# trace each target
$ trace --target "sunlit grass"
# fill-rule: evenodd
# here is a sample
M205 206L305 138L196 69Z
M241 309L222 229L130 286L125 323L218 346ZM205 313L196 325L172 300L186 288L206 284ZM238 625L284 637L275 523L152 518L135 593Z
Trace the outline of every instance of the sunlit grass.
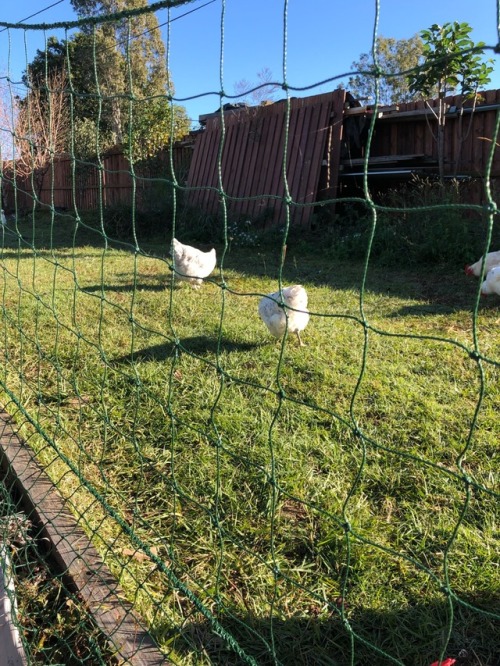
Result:
M290 246L283 277L286 284L301 282L307 288L312 316L300 349L292 337L284 345L271 338L257 315L258 296L276 289L279 248L230 249L223 270L197 292L186 285L172 285L165 244L146 254L104 245L98 234L87 233L73 249L68 229L68 246L34 249L10 235L5 242L0 286L3 306L3 386L16 400L9 402L24 435L163 648L179 663L237 663L238 658L217 632L223 627L257 663L349 663L352 649L355 663L387 664L388 656L405 664L428 664L438 659L445 646L447 655L466 650L472 664L491 664L500 647L491 627L498 610L498 544L495 532L499 380L498 300L481 304L476 322L472 316L478 284L456 271L370 268L361 300L362 264L341 263ZM484 360L474 358L474 332ZM24 415L28 415L46 436L35 433ZM190 590L201 604L196 608L186 591ZM129 555L144 548L148 557Z

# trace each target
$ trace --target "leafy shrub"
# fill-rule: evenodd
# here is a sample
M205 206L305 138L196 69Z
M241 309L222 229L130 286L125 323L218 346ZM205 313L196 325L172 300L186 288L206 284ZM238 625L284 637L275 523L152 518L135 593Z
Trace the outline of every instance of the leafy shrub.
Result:
M442 263L463 264L480 256L484 249L487 226L482 216L473 210L455 205L462 203L464 185L455 180L443 184L436 180L416 178L408 183L388 191L382 196L376 206L376 225L371 250L371 259L385 265L394 265L403 262L408 265ZM339 258L358 259L365 256L373 224L373 218L367 205L355 208L351 214L345 204L341 204L341 218L332 224L327 243L330 252ZM493 243L499 242L497 229Z
M197 241L204 243L214 243L222 240L222 232L223 226L216 216L205 213L201 210L190 207L180 207L176 218L176 235L182 242Z

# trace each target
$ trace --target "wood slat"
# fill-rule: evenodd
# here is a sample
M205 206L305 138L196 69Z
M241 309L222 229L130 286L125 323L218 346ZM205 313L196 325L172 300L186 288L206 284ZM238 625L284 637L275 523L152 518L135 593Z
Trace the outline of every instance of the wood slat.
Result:
M256 165L260 147L262 127L263 125L263 117L254 110L252 110L250 119L247 138L246 163L246 173L242 168L238 184L238 190L239 194L244 200L239 204L240 208L241 214L250 217L250 209L255 209L255 203L244 199L244 198L252 195L252 184L256 178Z
M274 222L284 221L285 212L282 200L285 190L283 176L283 153L286 130L288 131L287 180L292 198L299 203L312 202L317 196L319 176L328 133L334 92L305 98L286 100L268 106L234 111L225 116L227 132L222 157L223 183L228 195L235 198L256 197L255 201L230 201L230 211L258 219L266 209L271 209ZM212 142L214 138L218 139L215 123L218 118L209 118L203 137L199 135L195 149L196 160L207 165L217 159ZM307 223L313 209L308 207L292 208L292 222L301 224ZM191 186L201 186L205 176L197 163L192 163L189 180ZM209 201L202 201L194 195L189 197L189 203L195 205L200 203L206 207L210 205ZM290 106L289 128L285 127L288 103Z
M314 201L318 193L327 139L332 147L327 151L331 183L325 188L332 193L336 187L331 180L331 173L338 174L332 160L338 165L341 148L333 145L344 135L342 122L358 122L359 114L369 114L372 110L362 107L346 110L338 108L335 122L329 115L325 125L323 119L336 104L340 94L338 90L328 93L282 101L271 105L230 111L225 113L226 135L222 155L222 173L230 214L259 218L268 207L275 222L284 220L284 203L271 197L283 197L284 187L282 165L287 103L291 105L288 131L287 180L293 200L302 203ZM381 107L382 115L376 122L370 153L372 157L399 154L422 153L437 160L437 146L432 134L436 129L436 122L426 102L418 101L399 105L398 110ZM189 163L187 202L209 214L219 214L218 163L222 135L219 113L208 118L205 130L198 133L192 147L186 148L185 143L173 151L174 165ZM471 132L462 136L456 114L448 114L446 128L446 167L449 173L453 172L456 155L460 151L459 170L472 175L483 174L490 153L487 139L491 138L500 97L500 90L486 91L476 113L472 117L467 110L463 118L464 128L471 121ZM76 202L73 198L71 162L68 157L55 160L53 169L47 175L39 199L45 204L80 210L97 209L99 202L99 172L91 169L85 179L77 171ZM104 172L103 206L132 202L132 175L126 158L115 150L102 157ZM18 179L17 208L31 210L34 197L29 179ZM14 190L7 164L4 168L4 196L7 208L14 209ZM313 207L292 207L292 221L297 224L308 224ZM495 151L491 177L500 178L500 151ZM142 196L136 202L139 207L147 198L148 179L141 175ZM170 163L166 152L162 177L170 180ZM462 104L461 96L450 96L445 101L451 107ZM332 122L340 125L334 133L330 130ZM438 100L430 100L429 104L435 109ZM257 197L256 201L247 201L245 197ZM471 101L466 101L463 106L471 108Z
M7 487L14 487L21 497L26 512L29 518L40 530L41 535L50 543L51 556L71 587L78 593L91 616L106 638L113 653L126 664L133 666L150 666L170 663L159 651L149 633L145 630L142 620L124 599L122 590L73 516L68 512L62 499L28 447L15 432L9 415L0 407L0 468Z

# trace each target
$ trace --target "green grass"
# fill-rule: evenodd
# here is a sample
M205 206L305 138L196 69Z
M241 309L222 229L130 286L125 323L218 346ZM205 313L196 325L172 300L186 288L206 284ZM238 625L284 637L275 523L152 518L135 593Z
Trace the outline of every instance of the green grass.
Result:
M105 250L102 235L90 228L75 229L70 216L60 216L51 230L46 220L22 222L5 234L0 288L3 317L0 333L5 360L0 369L6 404L15 415L23 433L164 650L178 664L238 663L240 659L222 635L225 630L258 664L430 664L442 655L461 657L460 664L491 665L499 659L498 605L497 472L500 339L498 335L499 299L484 301L473 319L478 283L463 276L462 266L415 268L370 266L359 311L363 262L338 261L298 244L288 246L283 281L306 285L312 317L300 349L292 337L283 345L271 338L257 315L258 296L276 289L280 247L231 248L224 258L224 290L218 274L198 291L172 283L166 252L168 236L136 255L130 245L110 243ZM472 354L476 335L481 362ZM148 558L129 554L144 548Z

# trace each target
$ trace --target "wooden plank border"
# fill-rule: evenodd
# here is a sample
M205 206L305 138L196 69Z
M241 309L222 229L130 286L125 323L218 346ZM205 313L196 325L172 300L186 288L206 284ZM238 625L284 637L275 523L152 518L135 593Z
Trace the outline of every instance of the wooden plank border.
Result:
M68 585L79 595L91 616L108 641L111 650L119 663L134 666L150 666L171 663L161 653L152 638L143 625L143 621L128 602L124 601L124 595L118 583L95 549L74 517L66 508L63 500L29 448L14 431L11 416L0 407L0 468L4 480L19 493L23 507L31 521L39 528L42 535L49 540L52 555L57 567L67 579Z

